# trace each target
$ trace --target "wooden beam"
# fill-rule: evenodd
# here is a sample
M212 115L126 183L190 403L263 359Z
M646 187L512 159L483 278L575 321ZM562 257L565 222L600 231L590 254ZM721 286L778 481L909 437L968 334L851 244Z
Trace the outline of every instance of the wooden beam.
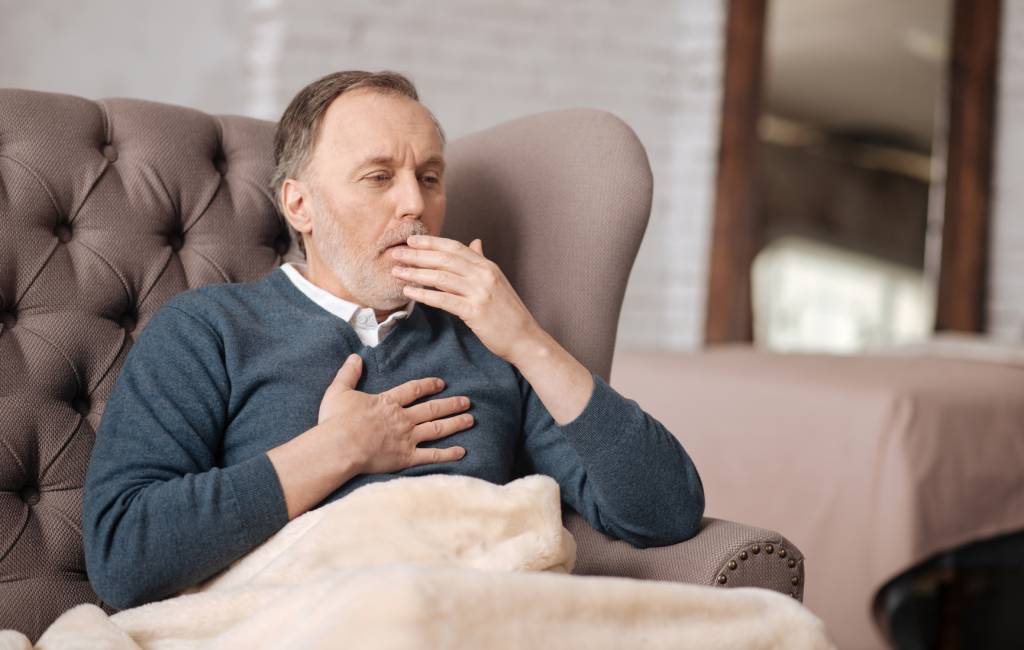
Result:
M751 268L759 236L753 193L757 143L757 126L760 110L763 52L767 0L729 0L726 31L725 64L717 179L716 183L705 326L705 343L752 341Z
M987 286L988 246L992 167L993 127L1001 4L1001 0L954 0L952 39L948 90L949 119L948 152L941 256L935 329L974 332L984 332Z

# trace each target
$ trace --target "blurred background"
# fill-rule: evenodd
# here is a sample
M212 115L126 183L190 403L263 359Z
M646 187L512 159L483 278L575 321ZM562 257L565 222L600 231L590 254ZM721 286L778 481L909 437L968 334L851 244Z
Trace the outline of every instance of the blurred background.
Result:
M639 2L507 0L369 1L283 0L27 2L0 0L0 86L75 94L89 98L128 97L178 104L210 112L277 120L296 91L319 76L341 69L396 70L409 75L452 139L528 114L582 105L611 111L631 125L646 148L655 178L651 221L629 281L619 325L613 385L639 402L685 442L708 487L708 514L780 530L809 557L805 603L825 620L841 648L1023 647L1017 612L1024 606L1023 478L1015 458L1024 459L1024 212L1024 184L1016 178L1024 157L1024 0L643 0ZM923 508L941 500L921 477L973 498L975 506L949 506L944 538L871 585L856 580L871 568L879 531L892 530L899 505L900 521L926 521ZM897 488L924 486L904 503L878 487L879 467L901 467ZM957 532L957 524L979 508L1007 514L997 525ZM890 362L900 350L919 353L916 363Z
M715 205L726 58L727 3L713 0L648 0L639 3L446 0L442 3L233 0L162 3L97 0L86 3L0 1L0 83L7 86L71 93L93 98L124 96L181 104L207 111L276 119L294 93L313 78L341 68L394 69L408 73L453 138L532 112L574 106L594 106L616 112L634 128L649 153L656 183L651 222L626 295L619 333L619 349L692 349L712 338L706 331ZM752 184L748 330L724 338L749 339L771 349L849 352L926 338L934 328L941 255L951 39L951 0L773 0L764 19L756 136L749 173ZM1024 154L1024 135L1011 116L1024 99L1024 2L1009 0L1001 21L990 222L991 243L985 263L984 329L1002 340L1024 339L1024 220L1014 208L1011 168Z

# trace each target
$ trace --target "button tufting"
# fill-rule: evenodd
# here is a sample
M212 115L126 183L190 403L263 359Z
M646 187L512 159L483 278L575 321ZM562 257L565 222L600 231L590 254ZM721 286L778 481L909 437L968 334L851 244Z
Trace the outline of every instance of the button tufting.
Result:
M274 244L274 249L277 255L284 256L289 250L291 241L288 235L278 236Z
M72 231L69 223L59 223L53 228L53 233L62 243L66 243L72 239Z
M6 328L12 328L17 321L16 313L12 310L8 311L4 311L0 312L0 323Z
M183 246L183 242L184 238L183 234L179 233L172 233L168 238L168 243L173 251L178 252Z
M37 504L40 497L38 488L35 486L24 486L19 492L19 497L27 504L31 506Z
M84 416L89 413L91 405L88 396L80 396L73 399L71 403L72 408L80 414Z
M131 313L126 313L119 317L118 321L120 326L127 332L132 332L137 325L137 321L135 315Z
M118 155L117 151L112 144L107 143L103 146L102 151L103 156L109 161L114 163L118 159Z

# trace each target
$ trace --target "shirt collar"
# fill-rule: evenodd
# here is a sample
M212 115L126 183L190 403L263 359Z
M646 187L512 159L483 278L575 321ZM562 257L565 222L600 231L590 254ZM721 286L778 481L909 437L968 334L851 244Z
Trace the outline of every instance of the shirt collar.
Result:
M305 264L289 262L282 265L281 269L292 282L306 295L317 304L332 314L353 325L357 315L361 312L369 310L372 316L373 310L343 299L325 290L309 281L303 274L308 269ZM380 327L393 326L394 321L408 317L416 303L411 299L405 306L389 315L387 319L378 325Z

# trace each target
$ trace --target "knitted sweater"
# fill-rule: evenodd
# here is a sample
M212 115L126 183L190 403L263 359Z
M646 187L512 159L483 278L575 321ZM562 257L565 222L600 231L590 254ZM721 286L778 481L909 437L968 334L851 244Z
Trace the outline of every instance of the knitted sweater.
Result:
M463 474L500 484L530 473L548 474L559 483L563 501L597 529L639 547L673 544L696 534L704 509L703 487L696 469L678 440L653 418L594 375L594 389L581 415L560 427L516 368L490 352L459 318L420 303L376 348L363 345L349 325L310 300L278 269L254 282L207 285L176 294L155 313L126 357L99 426L84 490L83 531L88 576L97 594L114 607L125 608L168 597L211 576L267 539L289 522L283 489L266 453L316 425L321 398L348 354L358 352L365 364L357 389L375 394L417 377L440 376L446 389L425 399L464 394L471 399L474 426L439 440L420 443L422 447L461 445L467 453L457 461L414 466L392 474L361 474L341 485L319 505L336 500L366 483L434 473Z

